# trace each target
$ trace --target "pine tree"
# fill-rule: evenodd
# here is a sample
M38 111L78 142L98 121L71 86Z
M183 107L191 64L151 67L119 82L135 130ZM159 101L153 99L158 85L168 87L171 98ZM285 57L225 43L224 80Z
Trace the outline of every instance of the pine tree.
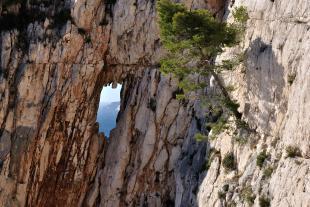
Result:
M157 5L159 20L160 33L161 41L168 52L167 57L161 60L161 70L164 74L171 73L179 80L179 86L186 92L192 91L206 86L203 84L198 84L191 81L192 75L198 74L204 76L213 75L220 86L224 96L228 98L228 93L220 84L217 72L223 68L231 70L236 63L236 60L231 60L223 61L222 65L214 65L214 58L223 52L223 47L230 47L239 43L242 31L248 17L245 8L241 7L233 12L237 15L237 23L233 24L228 24L220 21L213 17L211 13L207 10L202 9L190 11L182 4L177 3L173 3L168 0L160 0Z
M207 10L203 9L193 10L188 10L183 4L177 3L173 3L168 0L158 0L157 7L159 19L160 35L161 41L168 53L161 61L161 71L165 74L172 74L179 82L179 86L185 93L178 96L184 98L190 92L205 87L206 83L197 83L197 76L202 76L206 77L212 75L221 91L223 107L230 110L240 123L241 115L237 110L239 105L230 99L228 92L220 80L219 73L223 70L231 70L243 60L239 57L223 61L222 64L215 64L215 57L223 52L223 47L231 47L237 45L243 37L246 23L249 18L245 7L239 7L232 12L236 23L229 24L218 20Z

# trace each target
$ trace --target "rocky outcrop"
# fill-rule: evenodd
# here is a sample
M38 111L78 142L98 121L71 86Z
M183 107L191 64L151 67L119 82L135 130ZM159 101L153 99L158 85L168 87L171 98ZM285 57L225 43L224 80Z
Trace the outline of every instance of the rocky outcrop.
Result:
M204 127L210 113L198 100L180 101L176 99L177 85L173 78L161 75L158 69L158 59L164 54L159 39L154 1L110 1L88 0L66 1L59 0L42 3L1 3L1 34L0 121L1 125L0 138L0 206L230 206L259 205L260 200L270 201L271 206L310 206L309 178L310 136L309 125L309 63L307 56L309 52L310 7L308 0L284 1L257 0L215 1L183 1L190 9L207 8L217 16L231 21L230 12L235 6L246 5L250 15L244 42L237 48L227 51L219 60L225 56L230 57L235 50L246 50L245 64L232 72L222 74L223 82L228 86L233 84L235 89L230 95L240 103L240 110L251 129L239 132L239 139L229 131L222 132L214 141L198 142L193 137L198 130L207 133ZM123 83L121 107L116 126L107 142L103 134L98 134L98 126L95 122L100 92L103 85L118 82ZM234 154L236 168L230 172L224 169L223 160L230 151ZM287 157L286 147L299 146L301 153L298 157ZM267 155L261 167L256 165L257 157L265 150ZM209 93L208 89L200 93Z

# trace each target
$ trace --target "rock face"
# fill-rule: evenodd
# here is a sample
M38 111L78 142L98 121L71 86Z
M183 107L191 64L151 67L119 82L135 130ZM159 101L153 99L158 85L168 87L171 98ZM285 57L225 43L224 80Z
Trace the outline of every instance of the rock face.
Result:
M205 206L241 206L252 205L259 206L260 202L270 200L271 206L310 206L309 174L310 162L310 114L307 110L310 106L310 62L308 56L310 48L310 2L306 0L289 1L251 0L237 0L233 2L196 0L183 2L190 8L207 8L218 16L231 21L230 12L236 6L245 5L249 12L246 35L241 47L246 51L246 62L236 70L222 75L223 81L228 85L234 85L236 90L230 95L238 100L243 117L252 129L247 138L242 142L229 132L223 132L216 139L205 142L195 142L194 135L207 122L206 112L198 101L179 102L176 98L177 84L173 78L161 75L158 69L158 60L164 53L160 45L154 1L118 0L115 5L98 0L87 0L65 1L60 0L41 3L0 3L1 27L0 127L0 206ZM103 85L116 82L122 82L121 107L116 126L107 142L103 134L99 134L96 118L100 92ZM228 173L222 166L225 155L230 152L234 153L236 169ZM286 148L291 145L300 147L301 155L294 158L286 158ZM256 165L258 155L265 150L268 155L261 168ZM231 56L232 51L228 50L223 56Z
M18 4L20 6L8 5L2 5L1 22L10 21L10 28L2 28L0 41L1 49L1 78L0 82L1 106L0 110L1 130L1 169L0 184L1 188L0 201L0 206L77 206L82 205L84 197L95 175L96 164L105 142L104 137L97 134L98 128L95 123L96 111L102 84L98 78L104 69L104 57L107 49L109 36L109 29L96 24L104 13L97 14L92 10L103 11L105 7L100 1L94 2L93 9L88 9L89 14L88 19L93 25L87 25L87 21L74 23L66 17L68 2L59 1L57 9L52 5ZM26 25L20 25L14 22L11 15L14 11L14 16L21 22L24 17ZM47 15L44 19L31 15L38 11L42 15ZM50 12L55 12L55 16L49 16ZM87 39L97 39L90 43ZM39 18L35 21L31 21L32 18ZM78 28L77 24L82 26L85 28Z
M310 63L307 57L310 47L310 18L310 6L309 1L297 1L293 2L279 1L262 1L248 0L240 1L236 0L234 6L244 5L248 8L250 19L247 25L247 30L243 47L246 51L247 59L243 70L243 75L237 71L232 74L226 74L224 78L227 84L235 85L238 89L233 94L240 104L244 117L252 128L256 130L255 136L249 139L247 143L243 145L231 136L223 134L221 138L211 142L210 146L220 151L222 156L231 151L235 154L237 165L237 170L230 173L225 173L217 159L213 161L200 189L198 195L198 206L217 206L234 205L241 206L245 204L258 206L263 197L270 201L271 206L309 206L310 191L308 187L309 183L309 145L310 141L309 120L309 113L304 110L310 105L309 93L310 89L309 84L310 78L309 67ZM301 156L297 158L288 158L286 150L288 146L298 146L301 151ZM261 169L256 164L258 155L265 150L268 156ZM217 195L222 192L221 200ZM249 198L249 194L254 195L253 199Z

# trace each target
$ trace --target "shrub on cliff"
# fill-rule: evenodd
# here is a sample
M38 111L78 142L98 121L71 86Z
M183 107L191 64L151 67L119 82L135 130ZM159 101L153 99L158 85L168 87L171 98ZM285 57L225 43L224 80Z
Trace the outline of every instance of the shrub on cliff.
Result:
M224 170L231 171L236 169L235 162L235 158L233 153L231 152L229 153L228 153L225 155L223 160L222 161L222 166L226 169Z
M196 133L194 138L195 138L196 141L199 142L207 140L207 136L200 133Z
M179 79L181 88L191 91L205 86L198 83L193 83L190 79L189 75L200 74L198 75L208 76L209 74L216 75L217 70L222 67L226 67L228 61L223 61L223 65L214 65L214 60L215 56L223 52L223 48L234 46L240 42L240 27L244 27L245 23L248 18L245 7L238 8L232 13L235 17L236 23L230 24L217 20L209 11L204 9L192 10L188 10L183 4L173 3L168 0L160 0L157 5L159 19L160 35L161 41L168 52L168 56L161 61L161 71L164 73L171 73Z
M242 189L240 194L242 199L242 200L246 201L249 205L250 206L252 206L254 203L256 197L254 193L253 192L252 188L250 186L246 186L246 187Z
M268 157L268 156L265 150L261 152L260 152L256 159L256 163L259 168L261 169L263 166L265 161Z
M190 91L200 88L199 84L191 82L188 75L198 74L206 76L211 72L215 72L215 69L210 62L214 57L222 52L223 47L236 45L239 41L238 36L238 28L232 25L219 21L212 16L209 11L201 9L199 10L188 11L183 4L178 4L172 3L168 0L160 0L158 3L158 8L160 33L161 41L166 49L168 50L168 57L163 59L161 62L161 70L165 73L171 73L179 79L181 88ZM186 84L189 80L192 84Z
M272 169L274 168L270 166L266 168L263 172L264 179L265 178L270 178L272 174L274 169Z
M301 156L301 152L299 148L296 146L290 146L292 145L286 147L286 151L287 157L293 158L295 157L299 157Z
M183 4L177 3L173 3L168 0L158 0L157 7L159 19L160 35L161 41L168 53L161 61L161 72L165 74L172 74L178 80L182 93L177 97L187 98L191 91L195 91L206 87L205 79L196 78L200 76L208 78L212 74L222 94L218 97L223 100L222 107L225 107L227 112L240 120L241 116L237 109L240 106L234 102L229 96L228 92L218 75L223 69L230 70L242 60L238 57L236 61L234 58L224 61L220 64L215 64L215 57L223 52L223 47L231 47L236 45L241 41L248 16L245 8L238 8L232 13L235 18L235 23L229 24L218 20L206 9L188 10Z

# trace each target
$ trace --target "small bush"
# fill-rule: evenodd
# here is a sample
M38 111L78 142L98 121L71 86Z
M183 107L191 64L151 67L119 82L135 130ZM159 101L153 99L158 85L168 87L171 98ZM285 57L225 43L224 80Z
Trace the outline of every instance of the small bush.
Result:
M289 75L288 76L288 81L289 85L292 85L296 77L296 73L294 73Z
M176 94L176 98L177 100L182 101L186 99L186 96L183 94Z
M239 43L239 27L234 24L229 24L219 21L206 9L188 10L184 4L174 3L169 0L159 0L157 3L158 20L160 31L160 41L168 52L167 57L161 60L161 73L166 74L171 73L179 82L179 87L183 89L186 94L206 86L203 82L198 83L190 76L199 74L206 77L211 73L215 72L217 66L210 64L206 64L205 60L215 56L223 52L223 48L233 46ZM230 61L226 62L227 68L233 68L233 63ZM241 20L241 13L238 9L236 13L238 19L237 21ZM194 60L202 60L195 64L191 64ZM224 91L223 87L221 90Z
M259 203L260 207L270 207L270 199L264 196L260 196L259 201Z
M299 157L301 156L301 152L299 148L296 146L287 146L286 151L287 157L293 158L295 157Z
M177 95L181 94L185 94L184 93L183 89L179 88L176 89L176 90L172 92L172 98L175 99L176 99Z
M231 152L229 153L228 153L225 155L223 160L222 161L222 166L226 169L224 170L231 171L236 169L235 162L235 158L233 153Z
M259 168L261 169L263 166L265 161L268 157L268 156L265 150L261 152L260 152L256 159L256 163Z
M195 139L197 142L206 141L208 137L207 136L200 133L196 133L194 139L195 137Z
M271 167L269 167L265 169L263 173L263 176L266 178L272 177L271 176L273 172L273 168Z
M240 23L245 24L249 18L249 17L246 7L242 6L236 8L234 8L236 9L232 11L232 14L235 20Z
M249 205L253 205L256 197L253 192L252 188L249 186L245 187L243 190L242 188L241 195L242 199L248 203Z

